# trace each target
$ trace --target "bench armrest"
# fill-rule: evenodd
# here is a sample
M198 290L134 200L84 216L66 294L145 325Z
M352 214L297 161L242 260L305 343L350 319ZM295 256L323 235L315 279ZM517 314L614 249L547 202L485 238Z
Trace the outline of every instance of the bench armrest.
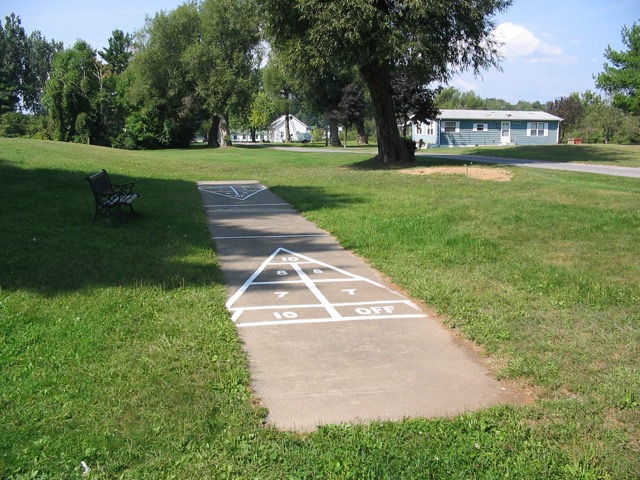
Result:
M94 193L95 197L98 202L103 203L110 200L117 200L123 193L113 191L115 192L101 193Z
M133 193L133 191L134 183L127 183L125 184L113 184L111 185L113 192L123 194L128 194Z

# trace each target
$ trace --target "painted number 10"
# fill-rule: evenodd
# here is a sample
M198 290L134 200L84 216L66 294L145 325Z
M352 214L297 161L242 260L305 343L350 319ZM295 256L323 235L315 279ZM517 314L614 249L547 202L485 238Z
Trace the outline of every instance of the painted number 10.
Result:
M273 312L274 317L279 320L284 319L294 319L298 317L298 314L294 312L290 311L285 311L287 312Z

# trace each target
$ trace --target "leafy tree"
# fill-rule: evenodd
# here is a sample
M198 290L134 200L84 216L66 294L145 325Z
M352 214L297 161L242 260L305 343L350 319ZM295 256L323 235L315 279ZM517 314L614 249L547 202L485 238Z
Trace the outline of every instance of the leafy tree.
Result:
M471 110L478 109L478 110L487 109L486 102L473 91L469 91L463 92L454 87L449 87L440 90L435 97L435 102L438 107L442 109L467 109ZM510 107L512 106L506 102L503 102Z
M399 74L394 76L393 81L394 103L396 110L397 120L403 127L403 137L408 136L406 131L408 123L427 122L434 119L440 113L436 106L435 99L438 92L428 88L424 85L415 81L414 77L406 74Z
M117 29L112 32L112 36L108 40L108 47L98 53L106 63L110 71L116 74L120 74L126 70L132 55L133 40L133 36L129 34L125 34L122 30Z
M543 111L545 110L545 105L542 105L541 102L537 101L532 102L524 100L519 100L513 107L514 110L523 111L534 111L538 110Z
M14 111L22 109L35 113L43 113L42 98L44 86L49 77L53 56L58 51L62 50L62 43L53 41L49 42L37 31L27 36L21 24L20 18L13 13L5 18L5 26L0 25L0 113Z
M436 80L446 82L456 70L472 69L476 72L497 64L498 57L496 47L490 34L494 26L492 16L510 6L511 0L472 0L463 2L379 0L326 1L310 0L260 0L267 23L267 29L273 48L302 65L305 61L317 68L326 65L343 65L357 68L369 91L375 112L378 141L378 159L383 162L406 161L413 159L414 152L402 141L396 123L396 116L392 93L392 74L397 67L410 65L415 80L426 85Z
M120 30L114 30L108 41L109 47L97 53L106 63L97 65L96 74L100 76L101 85L98 100L101 121L101 128L105 143L114 146L123 147L120 143L127 116L131 110L126 98L127 91L129 87L132 76L125 73L133 53L133 35L125 34Z
M364 124L364 117L365 105L363 93L356 83L350 83L343 88L340 101L334 110L328 112L327 117L338 124L342 124L345 129L345 142L346 140L346 133L349 127L360 124Z
M285 118L285 143L291 143L292 141L290 130L289 119L291 115L291 105L294 94L294 89L291 79L286 73L284 67L279 60L278 55L274 53L270 56L269 62L262 71L262 81L266 92L276 99L276 109L281 112L284 112Z
M26 62L25 55L27 38L19 18L13 13L6 17L4 27L0 24L0 114L10 112L17 110L21 94L23 89L26 66Z
M623 124L623 112L615 106L610 98L604 98L588 90L583 96L582 100L585 107L586 113L584 121L587 132L587 140L591 142L597 142L610 143Z
M548 113L561 117L563 120L560 124L560 143L562 143L567 131L571 131L578 127L585 115L585 109L578 93L574 93L567 97L560 97L551 102L547 109Z
M251 111L249 117L249 127L252 135L252 139L255 143L255 135L256 131L265 130L270 124L275 117L277 113L273 99L265 92L259 92L254 99L251 107Z
M636 144L640 143L640 117L631 115L625 115L622 120L622 124L620 128L616 133L613 140L615 143L632 144Z
M43 101L47 109L50 127L55 140L88 142L98 137L100 133L96 128L99 123L99 119L95 108L100 84L96 71L97 66L96 53L86 42L79 40L69 49L56 54L53 61L51 76L45 88Z
M505 100L501 99L493 98L484 99L484 104L483 109L488 110L512 110L514 109L513 105Z
M630 28L625 26L622 31L622 41L627 47L628 51L615 51L609 45L604 55L611 63L604 63L604 71L596 76L596 85L608 94L613 96L613 102L615 106L634 115L640 115L640 25L635 24Z
M118 140L118 144L131 148L185 147L189 145L196 130L198 108L195 85L189 74L190 69L188 51L198 41L200 34L200 16L195 4L183 4L173 11L168 13L161 11L152 18L148 18L136 45L136 54L131 59L126 75L128 108L132 111L126 120L125 131Z
M285 63L287 70L291 72L291 77L295 83L295 87L305 108L313 112L323 119L329 127L329 141L332 146L342 146L339 134L339 124L344 125L347 118L352 116L347 110L352 109L349 105L356 98L345 98L345 89L350 85L355 85L357 72L350 68L345 69L338 66L326 65L321 68L310 69L308 65L299 67L295 64ZM362 120L358 119L355 124L360 125ZM352 96L347 91L347 97ZM349 127L353 123L349 122Z
M37 114L44 114L43 98L45 86L50 78L54 55L63 50L63 44L54 40L48 41L38 30L30 34L26 41L25 68L24 82L22 92L22 107L31 112Z
M231 114L248 116L251 102L259 84L258 67L261 60L259 46L259 21L253 0L205 0L201 3L185 3L169 13L161 12L148 21L136 45L136 53L132 58L125 75L131 80L127 97L131 113L127 119L126 135L118 142L123 145L134 145L138 148L177 147L188 146L200 125L209 124L209 146L230 145L229 120Z
M256 7L253 0L204 0L201 7L199 37L188 50L187 57L189 61L187 75L195 84L199 107L213 120L208 139L210 146L231 145L228 123L231 113L247 115L253 98L259 87L259 66L261 61L259 20Z
M19 137L27 135L29 120L29 116L16 112L11 112L0 115L0 136L5 137Z

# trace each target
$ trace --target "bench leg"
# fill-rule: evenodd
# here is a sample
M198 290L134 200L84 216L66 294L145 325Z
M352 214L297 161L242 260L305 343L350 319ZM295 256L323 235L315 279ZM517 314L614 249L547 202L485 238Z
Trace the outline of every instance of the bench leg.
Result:
M133 215L137 216L137 213L134 209L131 203L128 204L122 204L107 206L96 206L96 208L93 219L92 224L96 224L95 223L98 217L102 216L108 219L113 216L116 216L118 219L120 224L124 223L123 215L120 208L124 205L127 205L130 209Z

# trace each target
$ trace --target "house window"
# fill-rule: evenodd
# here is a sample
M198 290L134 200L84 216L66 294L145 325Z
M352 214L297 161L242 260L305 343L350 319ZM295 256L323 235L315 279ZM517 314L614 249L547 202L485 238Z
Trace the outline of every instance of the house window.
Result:
M451 121L444 121L443 124L443 131L446 133L454 133L459 132L459 122Z
M416 125L416 133L417 135L421 135L422 133L422 123L420 122L419 121Z
M541 122L532 122L528 124L528 136L548 136L548 124Z
M473 131L478 132L483 132L488 131L488 124L484 123L474 123L473 126Z
M434 121L425 125L426 127L426 135L435 135Z

